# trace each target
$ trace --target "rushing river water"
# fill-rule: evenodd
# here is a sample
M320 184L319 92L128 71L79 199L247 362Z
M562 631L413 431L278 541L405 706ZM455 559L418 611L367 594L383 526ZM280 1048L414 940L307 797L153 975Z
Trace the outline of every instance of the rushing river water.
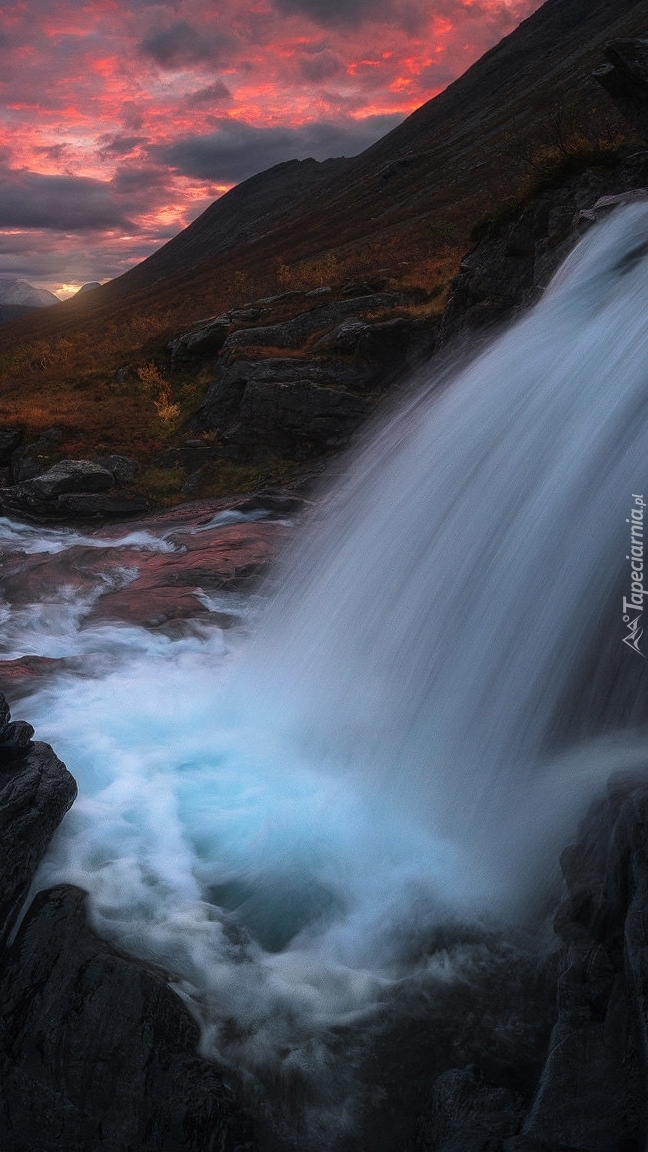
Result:
M439 983L452 975L425 943L440 923L533 920L556 881L558 851L612 771L644 767L648 638L641 640L642 591L626 611L648 490L648 206L635 204L586 236L536 308L457 374L421 382L398 412L360 445L346 473L294 537L265 589L245 596L246 579L292 530L280 512L178 513L129 529L89 533L0 522L5 579L0 641L5 660L35 655L51 659L19 710L67 763L81 791L39 874L40 886L69 880L90 891L93 924L119 947L166 967L203 1025L203 1049L253 1074L276 1065L310 1068L320 1079L335 1078L330 1031L369 1019L408 981Z

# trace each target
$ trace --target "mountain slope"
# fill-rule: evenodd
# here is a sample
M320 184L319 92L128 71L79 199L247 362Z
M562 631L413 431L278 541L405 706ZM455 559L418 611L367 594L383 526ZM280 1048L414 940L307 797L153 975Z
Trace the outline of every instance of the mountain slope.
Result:
M510 191L511 156L501 154L511 149L511 135L532 130L566 93L581 92L606 114L612 115L606 98L589 79L589 72L599 61L601 47L608 39L640 33L648 27L647 0L549 0L546 4L437 97L433 98L359 157L319 165L312 160L280 165L245 182L221 198L190 226L135 269L113 282L112 291L122 292L152 284L163 276L181 274L228 252L263 240L282 252L286 259L349 242L431 211L433 206L444 210L452 197L468 211L476 200L493 199ZM312 193L317 187L318 197L314 210Z
M634 138L590 73L602 61L602 48L609 39L645 34L648 24L648 0L547 0L546 4L470 68L468 72L357 158L318 163L311 159L278 165L234 188L159 251L117 280L58 305L3 325L3 355L0 364L0 422L22 420L35 430L55 424L82 430L96 443L102 438L114 445L126 416L126 391L115 385L115 371L130 364L129 420L139 420L143 402L137 399L137 368L158 363L167 341L199 319L283 289L332 284L338 291L346 279L386 275L393 288L416 285L436 291L456 270L474 223L516 196L524 169L524 141L544 139L565 98L584 104L587 134L609 120L618 140ZM151 447L170 433L158 426L141 428L141 440ZM208 380L201 378L191 384L197 408ZM304 306L290 300L285 308Z
M184 230L143 262L123 275L117 282L120 290L131 291L180 272L184 273L212 258L233 248L251 243L269 232L288 225L298 206L309 199L334 177L346 171L351 162L342 157L319 163L313 159L293 160L279 164L242 182L216 201Z

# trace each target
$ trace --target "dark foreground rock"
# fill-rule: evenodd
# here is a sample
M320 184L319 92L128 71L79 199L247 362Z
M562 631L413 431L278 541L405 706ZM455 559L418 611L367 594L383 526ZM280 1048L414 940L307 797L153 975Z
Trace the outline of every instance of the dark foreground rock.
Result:
M523 1127L525 1142L513 1145L505 1152L526 1152L526 1148L562 1148L607 1152L645 1147L647 1119L645 1105L648 1064L648 784L633 785L623 780L611 783L608 799L590 812L583 826L581 841L563 853L562 864L569 892L556 917L556 927L567 947L566 965L558 986L558 1017L536 1098Z
M0 1039L3 1091L0 1100L0 1145L4 1152L111 1152L166 1152L218 1150L240 1152L251 1147L248 1128L217 1066L197 1056L198 1028L162 974L153 973L136 961L119 955L96 937L86 923L85 894L76 888L62 886L36 896L5 962L0 983L2 1010Z

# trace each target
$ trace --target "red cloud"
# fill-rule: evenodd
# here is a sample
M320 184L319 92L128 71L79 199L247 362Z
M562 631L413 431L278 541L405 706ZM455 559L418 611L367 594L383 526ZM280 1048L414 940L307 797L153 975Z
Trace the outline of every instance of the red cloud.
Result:
M94 265L79 261L78 279L104 279L123 270L129 243L132 259L138 259L195 216L258 159L260 168L285 157L286 149L310 147L319 160L330 154L352 154L437 92L540 5L540 0L256 0L222 0L216 12L210 0L171 0L154 4L141 0L37 0L9 0L0 7L0 155L6 173L22 173L26 188L38 188L40 211L49 231L45 237L26 209L21 227L18 201L12 201L11 225L0 195L0 234L4 231L0 275L8 268L10 235L34 238L32 247L16 240L16 259L10 270L42 283L56 284L52 269L57 243L67 282L73 281L71 233L84 233L93 228ZM82 189L92 189L95 216L82 214ZM61 202L57 229L56 188L69 188L68 204ZM130 222L121 242L114 231L120 219ZM44 185L37 178L58 178L65 183ZM47 260L38 265L39 235ZM132 229L138 229L137 251L133 250ZM383 118L369 119L378 108Z

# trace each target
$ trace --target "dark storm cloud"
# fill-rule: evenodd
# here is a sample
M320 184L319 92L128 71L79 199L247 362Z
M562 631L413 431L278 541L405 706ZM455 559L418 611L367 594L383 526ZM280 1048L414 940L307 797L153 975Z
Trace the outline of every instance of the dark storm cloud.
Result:
M215 132L204 135L186 137L169 146L154 146L149 150L153 159L187 176L224 183L235 183L273 165L290 159L311 157L320 160L335 156L354 155L362 151L403 119L402 115L371 116L361 121L320 121L293 128L257 128L240 121L222 120Z
M399 0L274 0L275 7L280 13L305 15L318 24L331 27L341 27L357 26L365 22L388 22L410 31L421 27L437 9L440 5L418 2L399 2ZM460 5L454 0L452 7L456 10Z
M198 90L190 95L186 101L186 107L190 108L195 107L209 106L215 104L222 104L232 100L232 94L228 88L222 81L218 80L208 86Z
M144 200L141 206L144 210L151 202L153 192L157 193L166 189L168 185L168 174L165 170L153 165L139 163L135 165L125 166L117 169L110 183L110 189L116 196L127 198L129 202L128 211L135 211L137 200Z
M215 63L224 60L237 44L237 38L225 30L206 32L195 27L185 20L180 20L162 29L150 33L139 45L140 53L154 59L161 67L170 69L207 62Z
M310 53L302 53L299 57L299 65L303 76L308 80L314 82L321 82L344 70L344 64L340 57L330 49L326 48L319 51Z
M108 134L99 138L99 155L104 159L118 159L132 155L138 151L141 146L148 143L148 138L139 136L132 136L112 135Z
M134 226L122 209L115 203L108 184L89 178L40 174L23 170L0 169L0 228L46 228L68 233L89 230L103 231L118 228L132 229Z

